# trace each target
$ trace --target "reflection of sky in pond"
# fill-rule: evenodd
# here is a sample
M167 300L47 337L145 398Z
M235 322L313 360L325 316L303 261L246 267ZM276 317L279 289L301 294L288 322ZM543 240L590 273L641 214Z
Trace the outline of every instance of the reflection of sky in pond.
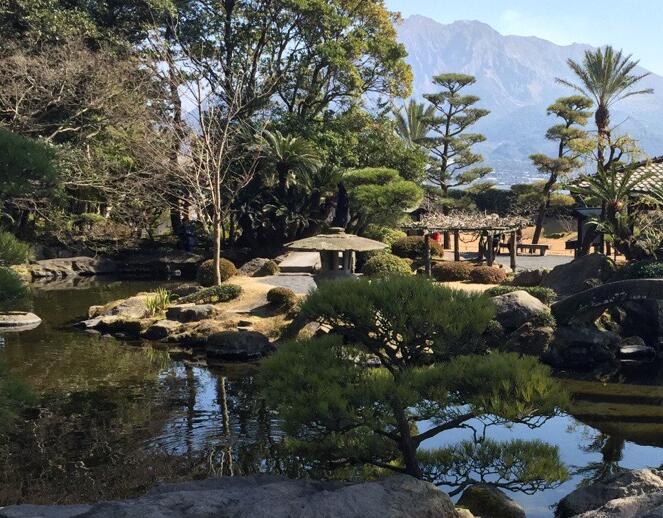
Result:
M549 420L539 428L531 429L524 425L490 427L487 436L495 440L538 439L559 446L561 458L572 473L575 467L583 467L593 462L601 462L601 453L585 452L581 448L589 444L597 432L569 416L559 416ZM576 488L581 480L580 476L575 476L561 486L531 495L527 495L519 492L509 494L526 509L528 518L542 518L554 516L551 506ZM618 463L623 468L657 467L663 463L663 449L654 447L642 446L627 442L623 452L623 460ZM452 444L461 440L472 438L472 430L457 429L445 432L423 443L424 447L434 448Z
M218 384L220 380L207 369L200 367L190 367L191 371L187 376L187 367L180 364L173 369L174 373L167 373L165 377L173 375L182 380L188 380L191 375L195 386L188 392L186 385L182 392L183 399L190 394L193 400L191 406L188 401L183 401L177 413L167 422L161 435L153 441L153 445L175 454L185 454L190 450L197 451L209 447L211 443L217 442L222 435L222 409L218 400Z
M0 345L0 362L7 363L12 373L45 393L64 400L75 395L80 403L71 407L91 418L103 410L98 407L99 401L117 410L108 416L118 422L118 437L137 447L145 443L158 450L185 455L230 443L239 451L243 445L264 445L281 435L275 417L265 408L260 408L258 391L252 381L255 368L236 365L210 370L203 366L186 366L179 361L163 365L141 349L68 329L67 324L78 317L84 317L89 306L155 288L156 283L110 283L103 281L86 289L37 291L34 310L45 322L33 331L4 335L5 346ZM537 438L559 446L562 459L571 469L601 461L601 453L584 451L597 435L597 431L566 415L548 421L541 428L532 430L523 425L490 428L489 437L500 440ZM585 406L603 401L611 404L595 407L594 412L608 424L616 426L609 418L619 409L631 405L646 405L631 412L639 420L641 411L647 427L642 437L657 439L659 427L663 438L663 425L657 420L661 405L660 388L644 394L604 394L599 386L594 397L584 399ZM577 476L559 487L530 496L518 492L512 496L524 505L530 518L552 517L550 506L577 487L582 477ZM627 468L657 467L663 464L663 449L626 442L620 466ZM434 447L452 444L471 435L470 430L450 430L426 442L425 446ZM219 401L220 381L225 376L231 438L224 437L222 407ZM269 470L268 450L257 448L254 457L247 453L247 466ZM152 409L153 413L135 411L137 406ZM90 431L83 429L76 432L84 436ZM653 376L648 382L658 384L658 380ZM155 384L152 372L159 373ZM93 404L85 405L87 395ZM124 408L130 413L126 416L121 413ZM628 427L639 424L630 420Z

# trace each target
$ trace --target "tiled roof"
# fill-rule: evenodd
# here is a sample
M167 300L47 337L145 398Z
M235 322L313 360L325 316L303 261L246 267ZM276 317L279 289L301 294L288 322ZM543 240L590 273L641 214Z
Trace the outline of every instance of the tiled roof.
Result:
M663 189L663 156L659 156L639 163L634 165L634 179L640 180L633 191L635 194L646 193L650 193L654 188ZM576 180L575 184L580 187L586 187L587 183L581 178Z
M663 155L643 162L636 168L634 174L636 178L641 177L642 179L638 184L636 190L644 193L651 192L654 187L663 188Z

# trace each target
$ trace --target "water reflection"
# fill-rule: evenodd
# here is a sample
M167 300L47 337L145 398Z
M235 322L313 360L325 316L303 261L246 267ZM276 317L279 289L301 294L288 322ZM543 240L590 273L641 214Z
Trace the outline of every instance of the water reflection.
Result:
M33 386L40 396L40 406L27 413L12 434L0 440L0 505L24 501L39 502L73 502L124 497L142 493L159 480L266 472L302 476L309 468L300 460L284 454L278 419L265 404L256 387L254 366L230 365L214 369L171 360L165 352L68 330L67 323L84 316L88 306L153 289L155 284L114 282L78 289L36 291L34 310L45 321L40 328L20 334L7 334L0 350L0 361L8 364L12 373ZM512 495L527 508L527 515L534 518L552 516L551 506L582 483L622 469L662 465L663 461L663 387L564 381L576 397L572 411L576 418L565 415L555 417L536 430L520 425L490 429L489 436L497 441L518 438L539 439L559 446L564 462L575 471L573 479L559 487L530 496L519 493ZM467 429L441 437L447 445L466 438ZM445 445L432 440L430 447Z

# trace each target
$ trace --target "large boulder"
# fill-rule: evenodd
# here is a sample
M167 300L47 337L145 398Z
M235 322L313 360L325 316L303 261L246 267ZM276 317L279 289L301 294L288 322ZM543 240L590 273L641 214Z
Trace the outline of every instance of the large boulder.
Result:
M526 514L522 506L506 495L498 489L492 486L484 484L478 484L469 487L464 491L461 497L458 501L457 505L468 509L474 515L484 518L525 518Z
M392 476L381 480L361 483L319 482L308 480L289 480L283 477L257 475L241 477L226 477L160 486L151 491L148 495L132 500L99 503L87 506L12 506L0 510L0 518L71 518L79 516L89 518L131 518L135 517L204 518L213 516L219 518L394 518L457 518L458 514L448 496L431 484L405 475Z
M644 469L642 470L626 471L585 487L580 487L562 499L559 503L557 509L557 517L562 518L568 518L576 516L590 517L612 516L624 518L635 517L650 517L663 516L663 509L659 509L663 503L663 471L657 470ZM645 503L649 503L655 507L659 507L658 514L652 514L645 511L641 505ZM611 509L621 509L622 513L614 514ZM621 506L609 505L610 503L614 504L621 500ZM656 498L651 498L657 494ZM599 512L601 508L605 509Z
M243 275L253 277L261 277L275 274L278 270L278 265L273 260L266 258L254 258L242 265L238 270Z
M116 273L118 269L115 262L107 258L87 257L82 256L80 257L49 259L36 261L28 265L27 269L30 275L34 279L48 279L67 278L79 276L87 276Z
M261 333L254 331L223 331L218 333L214 333L208 336L206 346L207 359L229 361L250 361L259 359L264 356L273 351L274 347L266 336Z
M141 333L141 337L148 340L162 340L177 333L183 325L180 322L166 319L157 321Z
M612 332L598 329L594 327L577 325L569 326L558 326L555 332L555 338L548 351L543 357L544 361L556 367L582 371L592 370L598 366L616 362L620 344L622 340L620 336Z
M126 298L128 299L113 302L105 306L103 310L99 314L102 316L115 316L132 319L140 319L146 316L147 310L146 302L148 297L144 294Z
M184 323L191 322L195 322L212 318L216 313L216 308L210 304L201 304L199 305L193 304L174 305L167 309L166 314L167 319Z
M516 273L512 280L512 284L515 286L531 287L540 286L545 276L548 274L549 270L545 269L531 269L527 270L523 270Z
M549 308L539 300L525 291L520 290L494 297L493 299L497 308L496 319L506 330L515 330L532 319L550 314Z
M585 290L595 286L597 282L601 283L607 281L613 274L616 268L614 262L604 255L600 254L590 254L576 259L570 263L559 265L552 269L542 280L541 285L555 290L561 296L568 296Z
M554 339L555 329L550 326L539 326L531 322L527 322L510 334L502 348L505 352L514 352L523 355L527 355L539 357L546 353Z

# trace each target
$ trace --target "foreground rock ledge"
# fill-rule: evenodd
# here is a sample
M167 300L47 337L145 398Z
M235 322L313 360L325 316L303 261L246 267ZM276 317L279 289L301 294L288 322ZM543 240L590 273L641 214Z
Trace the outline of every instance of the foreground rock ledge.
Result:
M158 486L146 496L131 500L99 503L92 505L56 506L19 505L0 509L0 518L68 518L82 516L93 518L177 518L181 517L250 518L283 518L288 517L311 518L395 518L399 517L426 518L457 518L458 514L448 496L431 484L404 475L390 477L380 481L360 483L320 482L301 480L289 480L283 477L258 475L243 477L228 477Z

